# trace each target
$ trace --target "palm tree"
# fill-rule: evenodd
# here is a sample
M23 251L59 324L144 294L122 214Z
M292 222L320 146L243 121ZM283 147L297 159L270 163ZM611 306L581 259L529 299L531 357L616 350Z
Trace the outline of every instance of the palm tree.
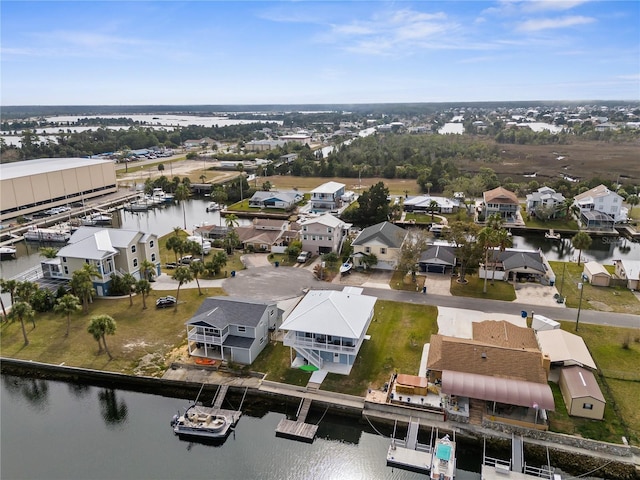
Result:
M228 231L223 240L223 243L225 247L227 255L232 255L235 248L240 244L240 240L237 232L233 229Z
M573 207L573 202L574 202L573 198L565 198L561 205L561 207L564 211L564 216L567 221L571 217L569 217L571 210L572 205Z
M39 289L39 287L36 283L28 281L23 281L17 283L15 290L15 300L30 303L34 295Z
M98 276L99 273L95 265L85 263L82 268L73 272L71 281L70 283L73 293L82 300L84 313L88 313L88 304L92 299L95 294L95 290L93 287L92 277Z
M225 223L228 228L234 228L238 226L239 224L238 216L232 213L225 216Z
M170 251L174 251L176 261L176 265L178 262L178 255L183 253L184 249L184 243L185 243L183 238L179 236L172 236L167 239L165 247Z
M195 261L188 265L193 277L196 281L198 289L199 295L202 295L202 292L199 283L198 277L205 273L206 269L202 261Z
M61 315L66 315L67 319L67 327L66 331L65 336L69 336L70 326L70 316L72 313L81 309L80 300L78 297L72 294L66 294L58 299L54 308L54 312Z
M206 177L206 175L205 174L201 174L199 177L199 178L201 181L201 183L205 183Z
M184 203L189 197L191 193L189 188L186 184L182 183L176 188L174 195L175 200L182 204L184 226L185 231L187 227L186 220L186 212Z
M15 291L17 287L19 281L12 279L8 280L0 279L0 289L4 292L8 292L10 295L11 304L15 303Z
M578 262L578 266L580 266L581 258L581 254L583 249L587 249L591 246L592 238L585 232L578 232L571 240L572 244L574 248L579 250Z
M433 224L434 220L434 212L438 211L439 209L439 205L437 201L433 200L431 200L427 208L428 210L431 214L431 221Z
M24 319L29 319L33 320L35 313L31 305L23 301L19 301L12 305L11 313L10 315L19 319L21 323L21 327L24 339L24 344L25 346L29 345L29 341L27 335L24 323ZM35 329L35 322L34 327Z
M176 300L175 309L177 310L178 301L180 288L183 284L187 283L193 280L193 275L189 267L183 266L179 266L174 272L171 278L175 280L179 283L176 295Z
M156 265L152 262L146 259L141 262L140 267L141 277L149 281L151 281L155 278L156 274Z
M41 247L39 250L40 255L48 259L53 259L57 257L58 249L57 249L53 247Z
M92 335L94 339L98 342L99 348L98 354L102 353L101 339L105 350L110 360L113 358L108 348L106 341L106 335L114 335L116 330L116 323L111 316L104 314L102 315L98 315L91 318L87 331Z
M133 306L133 302L132 298L133 288L136 283L136 278L130 273L125 273L122 277L122 284L126 287L128 294L130 302L130 306Z
M433 186L433 183L432 182L428 182L424 185L427 187L428 195L430 195L430 190Z
M500 252L504 252L508 248L513 247L513 240L509 233L506 229L502 228L495 232L496 236L494 246L498 248ZM492 275L492 286L495 282L495 264Z
M135 291L142 296L143 306L143 310L147 308L146 303L146 296L150 293L151 289L151 283L147 280L143 278L137 281L135 285Z

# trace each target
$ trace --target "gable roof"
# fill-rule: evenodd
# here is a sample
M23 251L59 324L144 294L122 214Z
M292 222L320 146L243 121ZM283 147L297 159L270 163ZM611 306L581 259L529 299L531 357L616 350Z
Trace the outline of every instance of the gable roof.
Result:
M441 371L447 370L481 375L516 379L536 383L547 383L547 376L542 363L542 355L540 351L530 349L526 350L520 350L485 344L479 341L432 334L427 362L427 367L432 370Z
M588 367L594 370L598 369L590 354L586 345L581 337L570 333L560 329L544 330L536 331L538 342L540 349L544 354L548 355L552 363L561 362L574 362L580 365Z
M560 374L564 379L568 389L571 398L578 398L591 397L601 402L606 403L606 401L596 380L592 372L578 366L568 367L562 368Z
M508 250L503 252L499 252L499 257L502 261L505 270L511 270L519 268L530 268L539 272L543 273L547 272L542 261L540 253L536 252L532 252L510 251Z
M287 192L285 191L256 191L250 199L250 201L255 202L257 201L262 202L272 199L287 202L293 203L303 196L297 192L291 191Z
M623 275L624 273L624 278L631 280L640 280L640 260L619 259L613 261L621 264L622 270Z
M249 299L234 297L209 297L203 301L200 307L191 319L184 323L188 325L211 326L221 329L233 324L243 326L256 327L266 310L271 306L275 309L275 303L274 305Z
M499 346L515 349L530 349L539 350L535 332L530 328L520 327L504 320L496 321L490 320L479 322L472 322L473 339L490 345Z
M494 189L487 191L483 193L483 198L485 203L492 203L515 204L519 204L516 194L502 187L498 187Z
M358 294L351 291L328 291L310 290L282 324L280 329L352 338L360 338L365 332L373 313L373 309L377 299L371 296Z
M320 193L331 194L336 192L341 189L342 189L347 185L340 183L331 181L323 184L310 191L310 193Z
M346 224L340 219L334 216L329 213L324 214L317 217L312 217L305 220L300 224L302 225L321 224L330 227L337 228L342 226Z
M610 195L622 198L616 193L608 189L605 185L602 184L575 196L573 200L577 203L592 203L595 198L604 197L610 196Z
M456 259L454 247L442 245L435 245L421 253L419 263L436 263L450 265L455 265Z
M584 263L584 269L593 275L603 275L607 277L611 277L611 275L604 267L604 266L599 263L594 261Z
M143 232L135 230L120 229L93 227L84 226L77 229L71 236L68 244L73 244L92 236L101 231L107 232L107 234L113 246L119 248L127 248L133 240L139 235L143 235Z
M361 231L357 238L353 241L352 245L364 245L372 241L377 241L385 245L390 248L399 248L401 247L408 232L405 230L387 221L368 227Z
M106 229L99 229L82 238L61 248L57 253L57 257L65 257L98 260L117 254L118 250L113 245L109 233Z

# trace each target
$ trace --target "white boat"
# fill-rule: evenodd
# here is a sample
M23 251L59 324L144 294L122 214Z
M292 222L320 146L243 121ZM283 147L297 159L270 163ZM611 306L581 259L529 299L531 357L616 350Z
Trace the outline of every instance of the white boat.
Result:
M430 478L436 480L454 480L456 472L455 441L450 440L449 435L445 435L444 437L437 439L432 458L432 462L430 474Z
M0 256L4 257L15 256L17 251L15 247L7 245L8 246L0 246Z
M174 201L174 195L163 191L162 188L154 188L152 194L152 198L160 202L161 203L170 203Z
M342 264L339 269L340 274L344 274L349 273L352 268L352 263L348 263L348 262Z
M147 211L154 205L149 204L143 200L142 201L130 202L129 204L125 205L124 209L133 212Z
M71 228L67 225L58 225L52 228L41 228L34 226L29 228L24 234L24 240L36 242L60 242L58 243L67 242L71 236Z
M86 216L81 219L82 225L90 226L97 225L110 225L112 222L112 215L107 213L95 213Z
M555 233L553 229L550 229L549 231L545 233L545 238L548 239L555 240L559 240L561 239L561 235L559 233Z
M207 212L217 211L221 209L221 205L216 202L210 202L207 207L206 209L206 213Z
M221 439L226 437L234 425L232 419L218 413L219 409L196 405L192 405L185 411L184 415L175 415L171 423L175 434L184 436L201 437L211 439Z

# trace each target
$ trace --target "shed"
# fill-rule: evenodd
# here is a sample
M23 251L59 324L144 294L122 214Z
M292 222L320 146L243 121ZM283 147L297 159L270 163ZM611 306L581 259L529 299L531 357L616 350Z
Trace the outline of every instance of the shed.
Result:
M611 278L611 274L600 264L596 262L592 261L584 264L584 268L583 273L587 278L590 283L594 286L609 286Z
M428 389L428 378L405 374L398 374L396 380L396 392L404 394L419 395L426 396Z
M532 329L537 332L537 331L552 330L560 328L560 323L542 315L534 314L532 322Z
M563 396L566 406L569 415L583 417L593 419L602 420L604 413L606 402L598 384L592 372L579 366L561 368L559 380L559 386Z

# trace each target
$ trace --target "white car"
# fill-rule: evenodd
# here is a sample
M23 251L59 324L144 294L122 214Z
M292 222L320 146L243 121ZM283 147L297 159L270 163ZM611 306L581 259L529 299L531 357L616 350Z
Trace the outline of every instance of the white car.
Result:
M305 263L310 259L311 255L311 253L306 251L304 251L300 253L300 254L297 258L297 262L300 263Z

